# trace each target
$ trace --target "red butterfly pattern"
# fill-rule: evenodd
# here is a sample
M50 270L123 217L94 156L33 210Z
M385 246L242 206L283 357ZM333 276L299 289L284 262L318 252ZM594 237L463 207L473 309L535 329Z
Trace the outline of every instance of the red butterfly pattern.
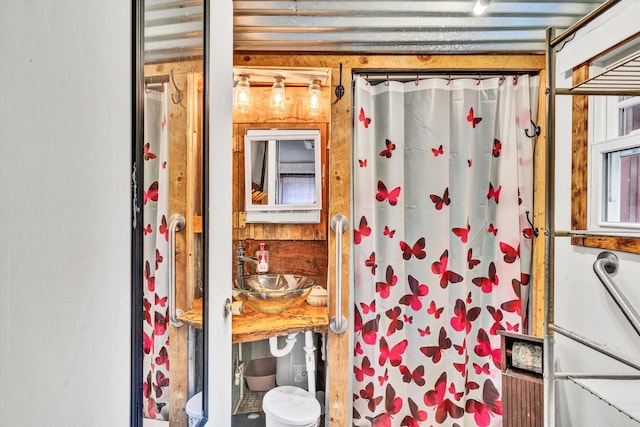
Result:
M371 122L371 118L366 117L365 114L363 107L360 108L359 118L358 116L359 121L363 123L364 128L368 128Z
M471 107L467 116L467 121L471 123L472 127L473 128L474 128L481 122L482 118L480 117L475 117L473 107Z
M477 344L474 348L475 354L481 357L485 357L490 356L496 368L501 369L501 359L500 348L492 348L490 340L488 334L483 328L479 328L477 336Z
M367 159L362 159L357 160L359 161L359 167L363 168L367 167Z
M390 309L385 312L386 316L390 319L390 322L387 331L387 337L391 336L395 332L403 329L404 325L403 321L400 318L402 311L400 307L395 307Z
M366 267L371 268L371 272L374 276L376 271L377 266L376 261L375 252L372 252L369 257L364 263Z
M435 261L432 265L432 272L435 274L440 275L440 285L443 289L447 288L449 283L458 283L464 280L462 276L452 271L448 270L448 251L446 248L441 256L439 261Z
M169 231L167 223L166 217L163 213L161 220L161 222L159 226L158 232L165 237L165 241L168 241L168 235Z
M493 223L492 222L489 226L487 231L495 236L497 236L498 229L495 227Z
M390 348L386 341L384 337L380 337L380 347L379 364L382 368L388 361L392 366L396 367L401 364L403 359L403 355L406 350L408 346L408 341L405 339L396 344Z
M167 349L164 345L160 350L158 355L155 359L155 364L158 365L164 365L166 366L166 370L169 371L170 367L170 363Z
M501 185L496 189L495 190L491 182L489 185L489 189L487 195L487 199L489 200L493 198L496 204L500 203L499 202L500 193L502 188Z
M487 379L484 383L483 388L483 396L481 401L471 398L467 400L465 408L467 413L473 413L475 422L478 427L488 427L491 423L491 418L495 415L502 415L502 403L499 399L499 393L491 379Z
M401 191L401 187L397 187L390 191L388 191L386 186L381 179L378 182L378 190L376 195L376 199L380 202L388 201L391 206L395 206L396 205Z
M385 370L384 375L380 376L378 376L378 379L380 386L383 386L385 382L387 382L389 377L388 376L388 368L385 368Z
M425 238L421 236L412 247L404 241L400 241L399 245L403 253L403 259L410 260L411 256L415 256L415 258L419 259L423 259L426 257L426 253L424 250L426 243Z
M150 143L146 143L143 147L144 153L144 159L145 161L157 158L157 156L153 153L150 150Z
M379 315L363 324L362 318L360 312L356 309L354 312L354 331L356 334L361 333L362 335L362 341L367 344L371 345L375 344L377 338L377 334L379 326Z
M368 407L371 412L374 412L377 406L382 402L383 398L382 396L376 397L374 395L375 389L374 391L374 386L372 382L371 382L366 385L364 389L360 390L359 395L362 398L368 401Z
M368 314L369 312L374 313L376 312L376 301L374 300L369 304L365 304L367 303L362 302L359 304L362 309L362 311L364 314Z
M444 309L444 307L437 307L435 301L436 300L432 300L427 310L427 313L434 316L435 319L439 319Z
M418 280L411 275L408 275L409 288L411 289L411 294L404 295L399 301L400 304L406 305L411 307L415 311L419 311L422 307L422 302L420 298L428 294L429 290L428 285L424 284L420 284Z
M391 265L388 265L386 271L386 282L378 281L376 283L376 292L380 294L381 298L388 298L390 294L391 288L397 284L397 277L394 273L394 271Z
M493 285L497 287L499 283L499 279L497 273L496 275L496 270L494 262L491 262L488 269L488 277L478 277L471 280L477 286L481 288L483 293L491 293L493 289Z
M154 182L150 184L150 185L146 191L143 191L143 196L144 204L145 204L149 201L153 201L157 202L158 200L158 183L159 182L155 181Z
M466 228L455 228L457 227L452 228L452 232L461 239L462 243L467 243L470 230L470 225L471 224L467 223Z
M396 147L394 143L393 143L388 139L386 139L385 142L386 148L382 150L379 154L379 156L389 158L393 157L392 156L392 152Z
M502 146L501 142L497 139L494 139L494 141L492 153L495 158L499 157Z
M436 406L435 420L438 424L442 425L449 416L454 419L461 418L464 414L464 408L458 406L445 396L447 392L447 375L444 371L437 380L433 389L426 392L424 396L424 402L428 407Z
M470 331L472 326L471 322L475 321L479 316L481 311L481 307L473 307L467 310L465 302L461 299L457 299L454 306L454 316L451 318L450 323L454 330L459 332L465 330L467 335Z
M354 244L359 244L362 242L362 238L370 236L371 232L371 229L368 224L366 217L362 216L360 220L358 229L354 229Z
M403 402L402 398L396 396L395 389L389 384L387 384L385 395L385 412L379 414L372 418L368 417L367 418L371 423L371 427L392 427L393 416L400 412L402 408Z
M469 248L467 254L467 261L469 270L473 269L476 266L480 263L480 260L478 259L474 259L473 256L473 252L472 248Z
M443 351L447 349L451 348L452 344L451 339L447 335L445 327L441 327L438 340L438 345L432 346L425 346L420 348L421 352L426 356L432 359L433 364L437 363L441 360Z
M374 376L375 372L374 368L371 365L369 358L365 355L362 360L361 367L359 367L354 364L354 373L357 381L362 382L366 376Z
M507 263L514 263L520 255L520 247L519 243L515 249L510 245L505 242L500 242L499 244L501 252L504 254L503 260Z
M433 148L431 149L434 156L434 157L438 157L439 155L443 155L444 151L443 150L443 145L441 145L437 148Z
M412 380L416 385L421 386L425 385L424 374L424 366L420 365L412 371L405 365L400 365L399 370L403 377L403 382L407 383L411 383Z
M427 412L418 408L417 404L409 397L408 400L408 404L411 415L405 416L401 423L401 427L421 427L421 423L427 419Z
M390 230L388 226L385 225L383 233L384 236L388 236L389 238L393 238L396 231L397 230Z
M443 196L441 197L435 194L431 194L430 197L435 206L436 211L437 210L441 210L444 206L449 206L451 202L450 198L449 197L449 191L447 186L444 191Z

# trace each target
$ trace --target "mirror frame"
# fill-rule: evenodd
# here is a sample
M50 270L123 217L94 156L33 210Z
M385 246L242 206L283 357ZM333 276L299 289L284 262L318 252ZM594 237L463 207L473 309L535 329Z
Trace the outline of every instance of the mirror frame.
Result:
M245 219L247 223L319 223L323 200L322 188L321 139L320 129L310 128L308 129L248 129L244 138L245 174L245 207L246 215ZM274 189L277 182L277 159L275 146L278 141L298 141L301 140L314 140L314 184L316 199L314 203L306 204L277 204L274 200ZM252 204L252 197L252 144L265 141L269 146L267 160L267 175L268 185L273 190L268 192L269 203L264 204Z
M131 237L131 332L130 340L131 350L130 427L143 427L143 330L144 314L142 309L144 296L143 287L143 219L142 210L144 171L144 99L145 83L144 56L145 0L131 0L132 28L132 43L131 47L132 63L132 137L131 168L131 196L132 200L131 213L132 224ZM203 122L202 206L202 271L203 325L208 325L208 262L209 242L208 233L209 155L209 80L210 72L208 62L210 10L209 2L205 0L203 4L203 94L202 117ZM208 379L209 337L204 328L202 349L203 401L203 415L196 427L204 427L208 421Z

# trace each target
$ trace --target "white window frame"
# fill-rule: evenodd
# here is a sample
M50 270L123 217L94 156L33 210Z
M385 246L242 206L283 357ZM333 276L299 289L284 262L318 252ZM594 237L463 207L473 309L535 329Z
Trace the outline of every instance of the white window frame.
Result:
M608 153L631 148L640 147L640 129L633 131L627 135L619 136L619 110L621 106L633 105L640 102L640 97L633 98L625 101L619 101L619 96L591 96L589 100L589 143L588 166L589 181L588 190L588 231L600 233L613 233L623 235L636 235L640 229L640 223L609 222L605 220L607 201L606 189L607 179L606 161Z

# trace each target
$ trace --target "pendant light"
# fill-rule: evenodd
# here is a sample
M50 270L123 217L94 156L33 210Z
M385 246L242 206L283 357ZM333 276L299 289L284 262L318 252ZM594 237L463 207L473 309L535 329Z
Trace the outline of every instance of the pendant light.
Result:
M308 111L311 116L316 116L320 114L321 108L321 91L320 80L311 79L309 83L308 96Z
M274 76L274 82L272 88L270 100L270 106L272 113L277 114L283 113L285 108L285 89L284 78L280 76Z
M251 102L251 96L249 79L248 75L243 74L239 76L239 78L235 86L234 99L234 105L236 109L240 112L244 113L248 112Z

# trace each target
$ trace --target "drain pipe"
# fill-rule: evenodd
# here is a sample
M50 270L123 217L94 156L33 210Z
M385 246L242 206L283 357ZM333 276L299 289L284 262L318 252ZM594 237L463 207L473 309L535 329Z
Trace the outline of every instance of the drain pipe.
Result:
M313 341L313 336L311 331L306 331L305 334L305 347L304 345L307 375L308 385L308 392L315 397L316 395L316 378L315 374L316 372L315 347Z
M293 348L296 342L297 333L287 335L286 341L286 345L282 348L278 348L278 341L277 336L273 336L269 338L269 345L271 354L276 357L281 357L287 355Z

